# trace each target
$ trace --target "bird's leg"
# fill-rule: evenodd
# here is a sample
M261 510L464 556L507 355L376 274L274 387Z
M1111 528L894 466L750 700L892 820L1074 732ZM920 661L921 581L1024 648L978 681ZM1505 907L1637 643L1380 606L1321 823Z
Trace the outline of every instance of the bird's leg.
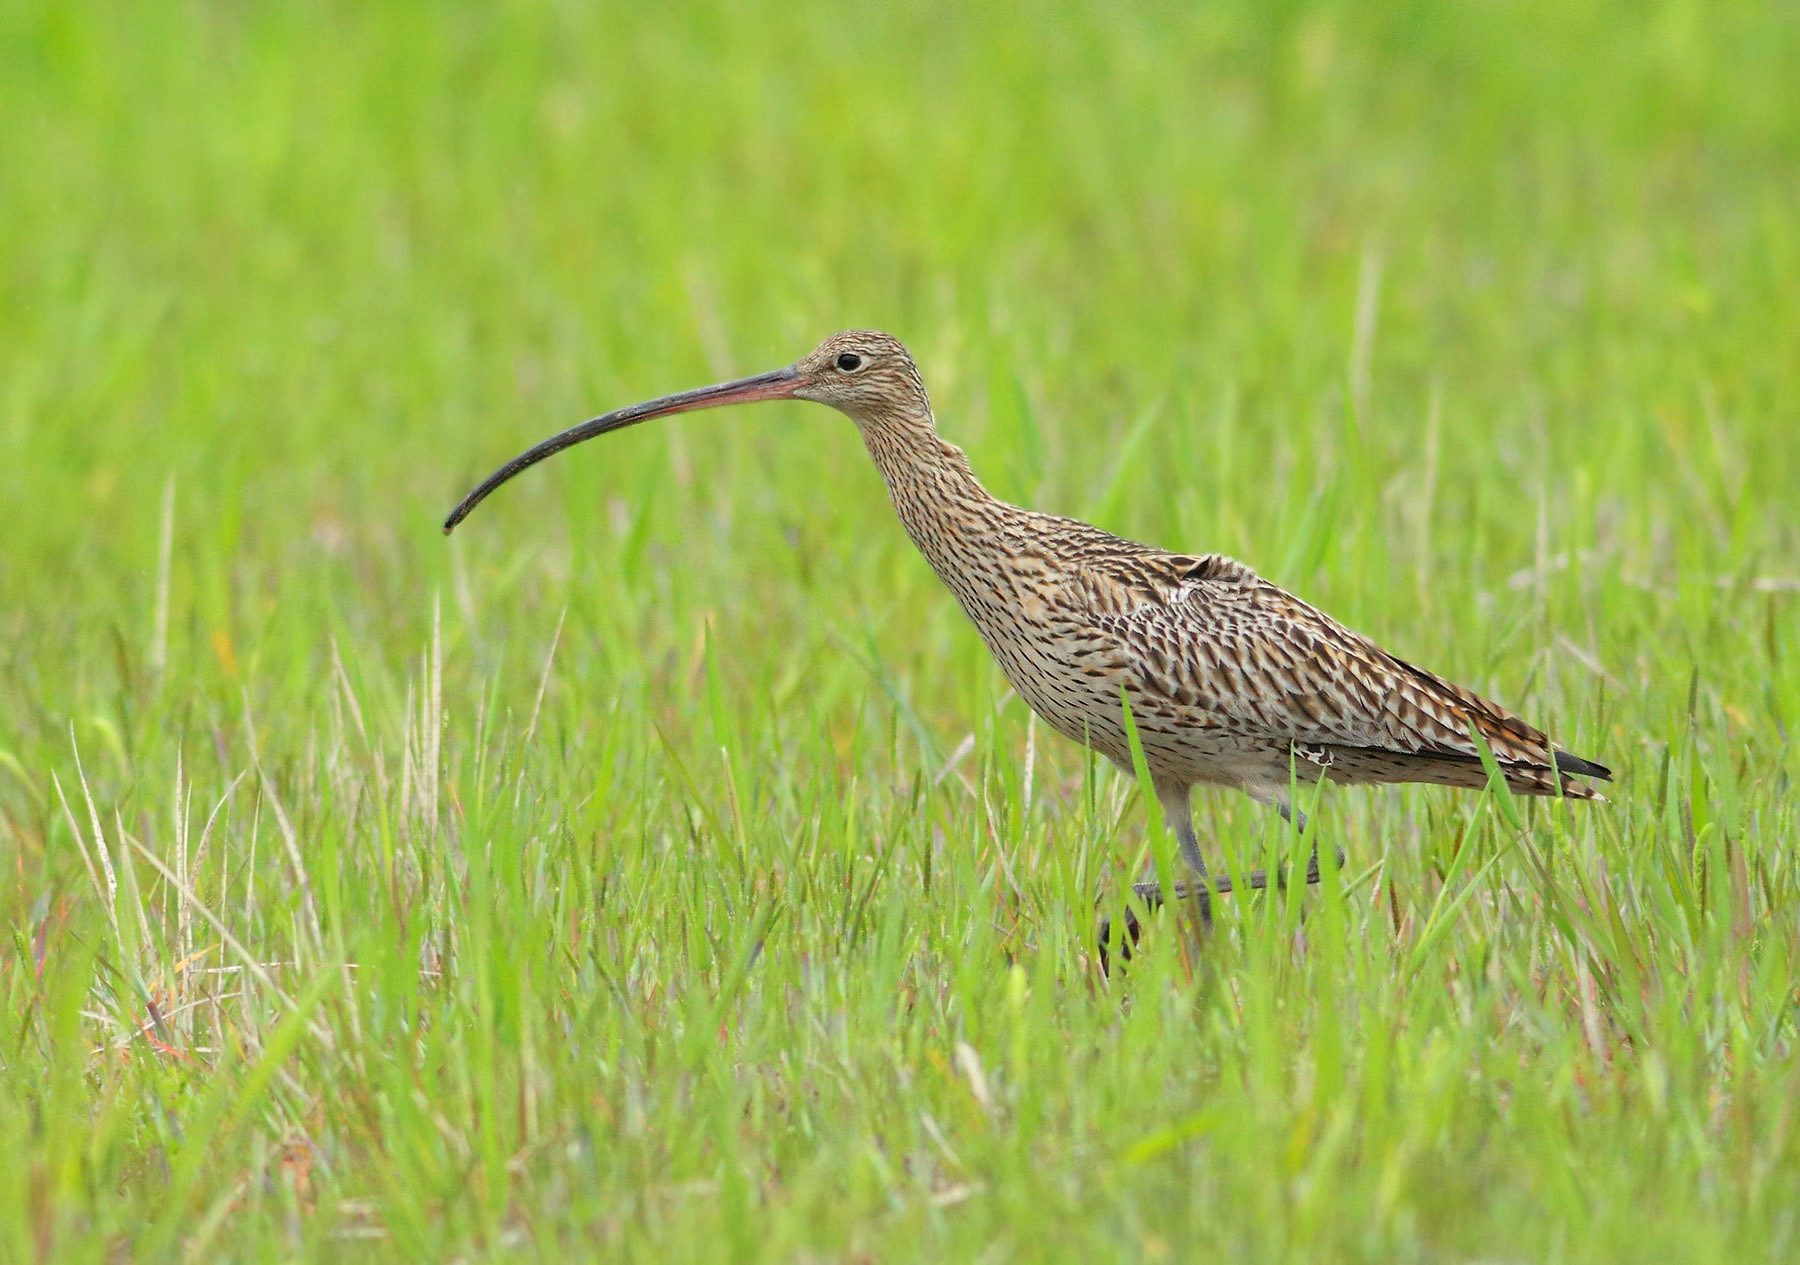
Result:
M1191 894L1196 901L1198 915L1202 925L1209 927L1211 923L1211 897L1208 873L1193 826L1189 785L1169 782L1154 785L1165 817L1176 837L1182 857L1191 872L1191 882L1176 881L1173 885L1177 899L1186 899ZM1158 907L1164 897L1158 883L1134 884L1134 891L1151 908Z
M1166 816L1173 821L1184 855L1197 872L1202 886L1214 893L1232 892L1237 886L1229 873L1209 880L1192 826L1187 787L1158 789ZM1285 791L1265 791L1255 785L1244 788L1262 802L1275 804L1283 819L1305 833L1306 815L1294 807ZM1154 909L1160 904L1163 894L1155 883L1134 884L1134 891ZM1252 890L1264 890L1270 885L1268 873L1259 868L1249 871L1242 886ZM1320 882L1319 858L1316 842L1305 872L1305 883L1311 885ZM1276 868L1274 884L1279 890L1288 886L1288 866L1284 863ZM1175 899L1185 899L1189 894L1188 885L1178 882L1175 886ZM1335 865L1341 869L1346 858L1341 848L1334 848Z
M1188 786L1160 785L1156 787L1166 820L1172 825L1183 858L1192 872L1190 879L1172 883L1173 900L1195 899L1202 926L1211 927L1211 896L1231 892L1240 887L1227 872L1213 879L1207 871L1193 826ZM1165 891L1159 883L1152 881L1133 884L1133 893L1153 911L1165 902ZM1139 921L1127 906L1121 946L1122 959L1128 961L1141 933ZM1109 971L1110 919L1103 919L1098 935L1102 972ZM1269 873L1260 867L1249 871L1241 886L1250 890L1263 890L1271 886ZM1306 817L1283 799L1275 802L1284 819L1305 830ZM1305 884L1314 885L1322 880L1316 843L1303 875ZM1289 883L1289 866L1285 862L1275 868L1273 886L1284 891ZM1347 859L1341 847L1333 847L1335 867L1341 869Z
M1171 821L1179 822L1175 828L1175 837L1182 840L1181 853L1206 881L1206 867L1201 861L1201 842L1193 837L1193 822L1188 811L1188 797L1181 795L1181 813ZM1284 795L1278 799L1265 799L1264 803L1272 803L1285 822L1291 822L1300 833L1307 831L1307 815L1295 808ZM1153 910L1164 896L1154 884L1132 884L1132 890ZM1244 886L1251 891L1262 891L1269 886L1269 875L1259 868L1244 875ZM1319 883L1319 846L1314 842L1311 855L1307 860L1307 884ZM1204 884L1217 894L1237 890L1238 884L1231 883L1231 875L1222 875ZM1274 868L1275 889L1287 889L1287 861ZM1331 848L1339 870L1345 868L1345 848ZM1188 884L1175 884L1175 901L1188 899ZM1164 799L1162 813L1170 813L1170 799Z
M1193 897L1202 928L1211 927L1211 894L1207 870L1193 826L1188 785L1158 782L1154 785L1166 820L1174 831L1182 858L1191 872L1191 880L1176 880L1172 886L1178 900ZM1120 946L1122 960L1129 961L1141 935L1141 927L1135 912L1127 905ZM1133 892L1151 909L1160 908L1165 898L1160 884L1153 881L1133 884ZM1110 918L1102 918L1098 935L1098 948L1102 974L1110 974L1109 945L1111 934ZM1227 877L1219 890L1232 890Z
M1206 881L1205 888L1216 894L1227 894L1241 887L1248 890L1263 890L1272 885L1282 891L1289 885L1289 867L1285 862L1276 867L1272 883L1267 872L1260 868L1249 871L1241 885L1235 883L1231 875L1224 874ZM1164 897L1159 885L1153 882L1133 884L1133 891L1152 908L1158 907ZM1322 874L1318 850L1316 846L1309 858L1304 874L1304 883L1311 886L1320 882ZM1190 894L1190 883L1179 881L1174 886L1174 900L1186 899ZM1333 847L1334 866L1341 869L1347 859L1342 847Z

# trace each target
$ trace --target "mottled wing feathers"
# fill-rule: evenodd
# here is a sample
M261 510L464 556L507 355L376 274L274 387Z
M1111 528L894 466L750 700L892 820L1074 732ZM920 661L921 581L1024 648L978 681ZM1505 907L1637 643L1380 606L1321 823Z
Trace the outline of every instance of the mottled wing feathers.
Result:
M1140 548L1081 559L1072 579L1076 597L1099 633L1117 644L1138 667L1141 687L1197 714L1207 727L1286 743L1334 776L1353 781L1425 781L1481 786L1485 779L1471 729L1481 734L1516 792L1556 794L1551 748L1544 734L1496 704L1396 657L1228 557L1169 554ZM1565 755L1561 792L1573 798L1596 798L1594 791L1566 775L1610 776L1603 767Z

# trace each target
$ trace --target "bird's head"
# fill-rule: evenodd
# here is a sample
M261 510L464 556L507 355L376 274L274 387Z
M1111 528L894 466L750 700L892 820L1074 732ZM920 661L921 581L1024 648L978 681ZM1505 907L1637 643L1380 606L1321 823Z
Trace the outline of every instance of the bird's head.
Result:
M890 335L875 331L848 331L833 335L791 367L796 376L792 397L829 405L863 425L888 417L930 413L928 399L921 377L904 344Z
M546 440L505 464L467 496L446 519L443 530L448 534L493 490L529 466L584 440L656 418L694 410L762 400L801 399L829 405L850 416L862 429L887 423L930 425L929 401L919 373L904 345L890 335L873 331L849 331L833 335L793 365L758 375L662 397L590 419Z

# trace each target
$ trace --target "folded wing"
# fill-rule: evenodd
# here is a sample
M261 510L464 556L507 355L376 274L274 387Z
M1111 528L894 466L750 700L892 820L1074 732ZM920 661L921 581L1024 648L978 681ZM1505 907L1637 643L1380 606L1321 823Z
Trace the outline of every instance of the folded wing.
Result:
M1517 793L1601 798L1591 787L1573 777L1611 778L1605 766L1554 750L1543 733L1495 703L1398 658L1230 558L1145 551L1085 558L1074 581L1098 635L1116 644L1137 667L1141 686L1201 715L1207 725L1286 744L1338 781L1430 781L1450 785L1481 786L1486 778L1471 731L1480 735Z

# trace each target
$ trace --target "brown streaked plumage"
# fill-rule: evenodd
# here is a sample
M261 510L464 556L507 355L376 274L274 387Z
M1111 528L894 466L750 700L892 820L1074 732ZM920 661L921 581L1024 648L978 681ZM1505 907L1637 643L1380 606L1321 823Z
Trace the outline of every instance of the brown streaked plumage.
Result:
M831 405L855 421L908 534L965 610L1015 690L1053 728L1129 769L1131 760L1120 699L1128 698L1153 784L1190 867L1202 881L1207 873L1191 821L1189 793L1195 784L1232 785L1287 812L1291 781L1420 782L1479 789L1487 780L1472 730L1487 744L1514 793L1601 799L1581 778L1610 778L1604 766L1553 749L1544 734L1492 702L1393 656L1230 558L1167 552L1118 537L1082 522L1023 509L996 499L976 480L961 450L939 438L923 381L903 344L884 333L853 331L835 335L789 368L640 404L585 422L523 453L470 493L443 525L448 533L494 488L534 462L587 438L667 414L757 399L797 398ZM1316 857L1306 879L1317 881Z

